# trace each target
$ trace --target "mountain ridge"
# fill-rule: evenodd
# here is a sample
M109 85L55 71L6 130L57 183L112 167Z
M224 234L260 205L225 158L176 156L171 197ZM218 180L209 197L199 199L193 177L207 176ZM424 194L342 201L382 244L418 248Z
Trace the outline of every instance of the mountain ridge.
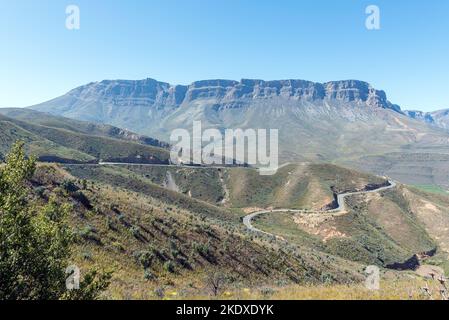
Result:
M98 98L107 98L109 102L119 105L123 103L122 98L129 97L128 103L161 105L165 104L173 106L179 106L184 103L188 103L200 98L217 98L223 101L231 101L235 99L247 99L268 98L278 96L285 98L300 99L308 101L332 99L350 102L355 101L367 102L370 106L377 106L400 111L400 107L389 102L384 91L373 88L368 82L357 80L347 80L331 81L322 83L296 79L278 80L243 79L239 81L222 79L201 80L193 82L189 85L173 85L165 82L161 82L151 78L140 80L105 80L89 83L70 90L67 95L83 100L88 96L94 95Z
M410 117L419 121L424 122L443 129L449 130L449 109L443 109L430 112L425 112L417 110L405 110L404 113Z

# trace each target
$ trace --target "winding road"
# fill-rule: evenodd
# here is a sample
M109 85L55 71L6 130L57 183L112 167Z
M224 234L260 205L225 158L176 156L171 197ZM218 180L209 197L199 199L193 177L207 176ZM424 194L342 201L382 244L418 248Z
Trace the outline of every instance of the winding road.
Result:
M263 210L251 213L243 217L243 223L250 231L257 232L273 236L273 234L258 229L253 226L251 222L254 218L260 215L270 213L278 212L301 213L343 213L346 209L345 198L349 196L373 193L395 188L397 184L393 180L388 180L389 185L377 188L377 189L353 192L342 193L337 195L337 207L330 210L321 211L301 209L281 209ZM97 165L101 166L114 165L133 165L140 166L144 165L149 166L173 167L180 168L223 168L221 169L229 168L229 166L210 166L206 167L200 166L193 166L173 164L152 164L132 163L110 162L101 161L97 164L87 164L90 165ZM277 168L279 169L289 164L289 162ZM77 165L87 165L85 164L74 164ZM242 168L251 168L249 167L239 167Z
M337 208L329 210L323 211L314 211L302 209L282 209L264 210L255 212L250 214L243 217L243 224L251 231L257 232L273 236L275 236L272 234L256 228L252 225L251 221L256 217L263 214L278 212L304 213L320 213L320 212L324 214L329 213L340 213L346 210L345 198L351 196L356 195L373 193L382 191L394 188L397 184L393 181L389 179L388 184L390 185L377 188L377 189L361 191L353 192L342 193L337 195Z

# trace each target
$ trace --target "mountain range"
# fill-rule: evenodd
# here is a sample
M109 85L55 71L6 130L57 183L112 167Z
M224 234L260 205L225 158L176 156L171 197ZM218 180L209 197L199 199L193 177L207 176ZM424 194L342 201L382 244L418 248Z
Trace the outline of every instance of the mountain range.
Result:
M77 239L72 261L83 267L114 267L112 286L105 294L106 298L137 297L142 299L172 297L187 298L207 295L211 274L225 274L227 295L233 297L242 292L265 292L268 286L281 293L289 285L356 285L364 282L366 265L380 266L386 283L410 297L416 274L430 265L447 272L449 243L448 229L449 133L444 126L444 112L424 113L405 111L388 100L386 94L361 81L340 81L321 84L298 80L274 81L248 80L237 81L220 80L200 81L188 86L174 86L148 79L141 81L103 81L78 88L61 97L30 108L16 109L0 109L0 156L1 160L16 140L24 140L28 154L36 154L40 162L35 175L27 186L31 198L43 204L54 194L59 202L71 203L70 225ZM170 165L168 136L174 128L192 128L192 120L201 120L204 127L227 128L279 128L281 160L293 162L283 166L272 176L264 176L252 167L195 167ZM365 191L388 184L390 179L359 171L377 173L414 186L395 183L393 188L369 193ZM247 216L262 209L268 210L266 214L253 219L254 227L264 232L254 232L243 223ZM338 206L338 194L355 193L346 200L343 212L327 211Z
M279 129L280 162L294 162L323 161L343 164L379 174L387 174L408 183L439 184L446 181L449 149L448 111L429 113L404 111L397 105L390 102L385 92L374 88L367 82L355 80L336 81L321 83L299 80L264 81L251 79L234 80L201 80L188 85L173 85L151 79L139 80L107 80L91 83L74 89L61 97L30 107L35 110L74 119L111 125L168 142L171 131L177 128L191 129L193 120L200 120L204 128L217 128L223 131L227 128L252 128Z
M113 106L120 106L123 112L125 107L140 107L139 112L145 111L149 115L155 111L150 108L170 107L177 107L200 100L210 99L229 108L242 106L244 101L262 99L284 98L284 99L313 102L321 100L336 100L350 102L354 101L364 103L369 106L374 106L391 109L415 119L434 124L439 127L448 128L449 109L432 112L406 110L402 112L399 106L389 102L384 91L374 89L369 83L357 80L335 81L324 83L319 83L303 80L279 80L269 81L250 79L243 79L239 81L217 79L197 81L189 85L173 85L148 78L143 80L106 80L99 82L95 82L73 89L65 95L32 107L40 110L83 119L84 120L101 122L106 120L124 122L130 120L119 117L119 113L115 115ZM101 105L107 108L99 109L94 105ZM91 115L86 113L92 111Z

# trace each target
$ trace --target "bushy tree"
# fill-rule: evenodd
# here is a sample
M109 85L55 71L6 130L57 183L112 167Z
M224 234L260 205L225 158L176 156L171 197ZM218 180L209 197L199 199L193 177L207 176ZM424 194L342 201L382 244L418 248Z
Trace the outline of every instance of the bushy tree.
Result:
M80 290L68 291L66 287L66 269L71 252L70 248L73 240L73 236L67 221L69 205L59 205L54 197L43 207L34 203L29 195L30 187L28 183L37 168L35 158L26 158L24 151L24 142L17 142L6 158L6 164L0 168L0 299L94 299L108 286L110 274L101 274L94 270L86 274L80 284Z

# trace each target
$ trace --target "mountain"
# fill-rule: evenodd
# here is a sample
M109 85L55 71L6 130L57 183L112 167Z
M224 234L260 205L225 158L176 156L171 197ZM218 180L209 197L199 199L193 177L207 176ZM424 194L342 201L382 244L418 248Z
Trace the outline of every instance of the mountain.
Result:
M412 111L407 110L403 112L406 114L410 117L417 120L428 123L437 127L449 130L449 109L443 109L445 110L440 110L432 112Z
M241 114L235 114L231 110L246 112L250 106L252 110L256 107L267 109L264 105L268 103L276 107L306 107L310 105L317 105L316 112L320 115L319 107L330 108L324 103L339 104L351 103L362 106L387 109L400 112L400 108L387 101L385 93L371 87L368 83L354 80L330 82L322 84L301 80L292 80L270 81L244 79L239 82L230 80L207 80L195 82L188 86L172 85L151 79L137 81L119 80L113 81L107 80L82 86L71 91L65 95L30 108L75 119L104 123L109 123L141 133L160 136L169 131L173 125L190 119L194 116L215 124L226 124L236 119L227 119ZM348 118L357 116L348 113ZM200 111L204 117L199 116Z
M106 125L101 125L73 120L25 109L0 109L0 155L2 159L14 142L19 139L24 140L27 144L28 153L38 156L40 161L72 162L97 162L101 160L137 162L162 163L168 163L169 153L167 149L167 144L154 139L136 134L129 131Z
M299 80L289 80L269 81L244 79L240 81L226 80L208 80L198 81L186 86L169 84L150 79L136 81L122 80L107 80L88 84L75 89L62 96L29 108L52 114L85 121L108 124L167 141L173 129L182 128L192 129L193 120L201 120L203 128L217 128L222 131L226 128L254 128L279 129L279 147L281 162L313 161L333 161L379 174L388 174L405 182L416 181L410 167L415 165L414 160L399 169L391 169L386 160L382 166L367 165L364 159L381 155L400 154L406 157L416 154L429 154L438 158L449 153L449 135L445 130L413 118L401 111L400 107L388 101L385 91L374 89L369 83L356 80L336 81L321 83ZM431 170L424 170L428 176L423 181L431 180L438 175L440 169L431 165ZM449 167L449 162L445 162L445 167Z

